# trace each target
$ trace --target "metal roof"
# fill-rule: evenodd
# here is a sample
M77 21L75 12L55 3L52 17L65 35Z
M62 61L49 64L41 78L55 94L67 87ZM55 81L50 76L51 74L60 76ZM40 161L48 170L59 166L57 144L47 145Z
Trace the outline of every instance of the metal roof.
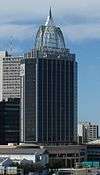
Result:
M51 9L50 7L49 16L48 15L47 20L45 24L45 25L40 26L40 27L37 33L35 43L35 47L38 51L39 50L46 48L59 49L65 49L65 43L64 39L63 34L60 28L55 26L52 15L51 10Z
M10 146L3 148L4 147L0 147L0 154L9 154L7 155L11 154L9 155L14 154L23 154L28 155L26 154L30 155L34 155L39 154L37 155L45 154L46 153L46 149L39 149L29 148L25 147L27 148L20 147L22 148L18 147L20 148L16 147L8 147Z
M9 159L8 157L0 157L0 164Z

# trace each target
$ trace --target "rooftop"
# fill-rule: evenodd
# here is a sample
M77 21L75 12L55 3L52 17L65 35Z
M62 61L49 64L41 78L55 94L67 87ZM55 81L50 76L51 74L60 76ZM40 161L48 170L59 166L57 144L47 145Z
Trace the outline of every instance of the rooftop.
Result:
M39 50L46 48L59 49L64 49L65 47L65 43L64 39L63 34L60 28L55 26L54 21L52 16L52 12L50 7L49 13L49 17L48 15L45 25L40 26L39 30L38 31L36 36L35 47L38 51Z
M27 145L29 144L25 145L15 145L11 144L13 145L0 145L0 154L9 154L7 155L12 154L27 154L25 155L30 154L30 155L35 154L40 154L38 155L43 154L46 152L46 149L37 147L38 148L34 147L34 145L33 144L29 145L31 144Z
M96 139L98 140L91 141L86 144L98 144L99 146L100 142L100 139Z

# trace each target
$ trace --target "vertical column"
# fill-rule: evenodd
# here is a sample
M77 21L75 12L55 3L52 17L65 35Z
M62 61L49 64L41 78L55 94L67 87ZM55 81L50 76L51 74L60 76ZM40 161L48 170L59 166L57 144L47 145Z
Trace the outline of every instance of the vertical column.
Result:
M61 79L62 77L61 78L62 68L61 70L62 64L62 60L60 60L60 71L59 69L60 73L59 81L60 89L60 99L59 97L60 103L60 129L59 127L60 133L60 143L62 140L61 134L61 130L62 118L62 111L61 110L62 106L61 102L62 104L62 99L61 101L62 97L62 89L61 84L62 86L61 82L62 83Z
M21 92L20 91L21 95L21 110L20 111L21 119L20 123L21 121L20 126L20 132L21 130L20 136L21 142L25 142L25 64L21 64L20 68L20 72L21 86L20 90Z
M48 129L49 125L48 120L48 112L49 114L48 107L48 85L49 87L48 82L48 77L49 79L48 74L48 59L47 62L47 81L46 79L47 83L47 90L46 88L47 94L47 132L46 136L47 134L46 140L48 144Z
M65 128L65 134L64 136L65 138L64 137L65 141L66 142L67 135L66 131L67 127L66 129L67 125L67 114L66 105L67 101L66 98L66 94L64 100L65 105L64 108L65 114L64 114ZM64 60L64 68L65 72L64 70L65 76L64 81L65 91L65 95L66 93L66 85L67 87L66 78L66 60Z
M78 63L74 62L74 141L77 142L77 64Z
M71 130L70 125L71 116L70 114L71 110L70 112L70 94L71 96L70 91L70 87L71 89L70 82L70 70L71 72L70 67L70 61L68 61L68 142L70 143L71 142L70 137L70 132L71 132L70 128Z
M56 142L57 140L57 61L56 59L55 66L55 126L56 138Z
M36 61L36 142L38 142L38 58Z
M53 61L51 59L51 141L53 144Z
M43 101L44 97L43 85L44 81L44 60L42 60L42 73L41 71L42 77L42 103L41 101L42 105L42 124L41 122L42 126L41 125L42 129L42 134L41 132L42 135L42 139L41 137L43 143L43 110L44 106L43 108L44 104L44 99Z

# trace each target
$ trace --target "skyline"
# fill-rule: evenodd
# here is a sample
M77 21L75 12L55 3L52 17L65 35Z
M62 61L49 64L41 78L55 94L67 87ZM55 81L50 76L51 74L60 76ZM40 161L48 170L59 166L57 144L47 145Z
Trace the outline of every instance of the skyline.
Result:
M74 53L76 54L76 58L78 62L78 71L79 77L78 81L79 87L78 86L79 92L79 116L80 120L84 120L97 121L99 122L100 108L100 95L99 91L100 87L100 80L99 76L100 72L100 50L99 52L100 44L100 25L99 21L100 15L100 9L99 11L100 2L97 0L94 3L89 0L83 2L80 0L76 0L74 3L72 0L69 2L64 2L64 0L62 2L55 0L49 3L44 0L41 2L37 1L37 2L30 0L28 2L20 1L15 2L11 0L8 1L4 0L5 1L0 0L1 4L0 9L1 13L0 14L0 50L6 50L4 49L10 50L9 47L12 47L14 53L19 53L21 54L30 50L34 45L34 41L36 33L38 28L43 22L45 23L48 14L48 10L51 5L52 11L55 23L55 24L60 26L63 32L66 43L66 47L70 49ZM13 39L13 44L12 42ZM14 45L12 46L9 45Z

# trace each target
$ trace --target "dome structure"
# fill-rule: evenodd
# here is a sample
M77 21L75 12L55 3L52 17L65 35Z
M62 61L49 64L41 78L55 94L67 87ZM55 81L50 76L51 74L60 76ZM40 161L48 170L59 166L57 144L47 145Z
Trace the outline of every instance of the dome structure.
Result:
M37 33L36 38L35 44L35 48L39 50L44 48L57 49L63 49L65 48L65 44L63 34L60 28L55 26L52 15L51 9L50 7L49 16L47 18L46 22L44 26L40 26L40 27Z

